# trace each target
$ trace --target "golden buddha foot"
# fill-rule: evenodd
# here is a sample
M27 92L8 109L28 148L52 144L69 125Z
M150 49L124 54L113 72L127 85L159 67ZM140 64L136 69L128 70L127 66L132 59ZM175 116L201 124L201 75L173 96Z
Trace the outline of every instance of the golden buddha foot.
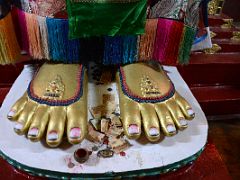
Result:
M27 92L13 105L8 115L8 119L16 121L14 128L15 132L21 135L27 133L28 138L33 141L39 141L43 136L46 130L46 141L49 146L54 147L58 146L61 142L66 128L66 130L68 141L73 144L80 143L84 138L87 133L87 75L82 65L72 64L50 64L46 63L39 68L29 85Z
M133 64L120 67L117 73L116 78L118 85L121 116L125 133L129 138L136 139L140 137L141 133L141 126L142 126L149 141L155 142L160 139L160 129L166 136L170 136L176 134L177 130L186 128L188 124L187 120L193 119L195 115L191 107L185 99L177 92L175 90L174 86L162 68L158 64L154 65L141 63Z

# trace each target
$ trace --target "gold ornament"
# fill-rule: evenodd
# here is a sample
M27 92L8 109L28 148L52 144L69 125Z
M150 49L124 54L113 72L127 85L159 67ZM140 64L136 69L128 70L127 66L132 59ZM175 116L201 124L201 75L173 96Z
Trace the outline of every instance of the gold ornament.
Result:
M228 29L232 28L233 24L233 19L224 19L222 20L226 23L220 26L222 27L220 28L224 29Z
M216 37L217 34L215 32L211 31L210 32L210 37L212 38Z
M97 154L99 157L108 158L112 157L114 155L114 151L113 151L109 149L103 149L105 150L100 150Z
M47 87L45 92L43 96L47 98L47 99L51 99L55 100L60 99L63 97L64 90L65 88L61 78L58 74L54 79L55 80L53 80L48 83L48 87Z
M160 95L160 93L159 89L156 85L156 83L149 77L150 76L144 75L143 76L141 79L140 87L142 92L143 97L155 97L156 95Z
M231 40L236 41L240 41L240 31L234 31L233 34L233 38L232 36Z
M206 49L204 50L205 54L214 54L220 51L221 51L222 48L217 44L213 44L212 47L213 48Z
M221 14L222 9L224 4L224 0L213 0L209 2L208 7L208 14L211 15L217 15Z

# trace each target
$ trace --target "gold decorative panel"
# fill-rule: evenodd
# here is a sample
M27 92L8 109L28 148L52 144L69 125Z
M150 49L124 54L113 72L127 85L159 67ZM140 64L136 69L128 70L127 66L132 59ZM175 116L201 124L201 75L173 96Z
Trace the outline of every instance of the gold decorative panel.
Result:
M224 0L213 0L209 2L208 7L208 11L209 15L217 15L221 14L222 9L224 4Z
M222 48L217 44L213 44L212 46L213 47L205 50L204 49L205 54L214 54L220 51L221 51Z

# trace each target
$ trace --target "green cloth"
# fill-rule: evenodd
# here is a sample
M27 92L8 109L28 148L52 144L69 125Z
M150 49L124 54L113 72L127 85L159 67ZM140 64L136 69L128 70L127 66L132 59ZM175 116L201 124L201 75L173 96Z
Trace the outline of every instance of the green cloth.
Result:
M98 1L90 0L84 0L84 2L74 2L74 0L67 0L67 7L69 23L69 35L70 39L73 39L83 37L97 36L106 35L110 36L121 35L132 35L143 34L144 32L146 17L146 0L132 1L130 0L126 1L116 0L118 1L110 0L103 1L99 0Z

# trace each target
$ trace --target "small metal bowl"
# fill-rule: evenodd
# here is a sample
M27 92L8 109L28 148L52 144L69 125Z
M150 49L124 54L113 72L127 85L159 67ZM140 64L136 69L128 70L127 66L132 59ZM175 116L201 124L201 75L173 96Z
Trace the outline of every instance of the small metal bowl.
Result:
M86 162L89 158L90 153L89 152L88 150L81 148L79 149L77 149L74 153L74 158L77 162L82 163Z
M109 158L113 156L114 155L114 151L113 151L109 149L104 149L106 150L100 150L97 155L99 156L97 157Z

